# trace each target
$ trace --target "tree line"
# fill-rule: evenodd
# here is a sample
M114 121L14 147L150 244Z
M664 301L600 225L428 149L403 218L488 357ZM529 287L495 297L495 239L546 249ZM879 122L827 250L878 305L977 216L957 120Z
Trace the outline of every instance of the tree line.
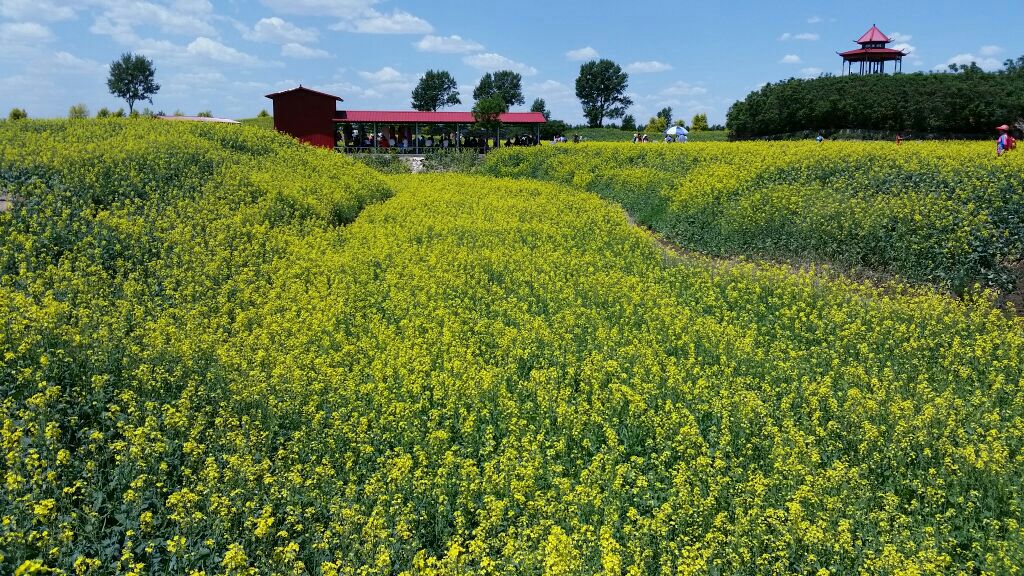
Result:
M622 118L633 101L625 94L628 87L628 74L617 64L605 58L584 63L574 85L589 126L601 127L606 119ZM483 75L473 92L474 103L473 112L479 122L485 125L494 123L497 116L514 106L525 104L525 99L522 92L521 75L511 70L501 70ZM436 111L444 107L462 104L456 80L447 70L428 70L420 79L412 94L411 106L417 111ZM531 111L543 113L547 121L552 121L544 99L536 98L531 106Z
M1024 56L1014 60L1007 60L1002 70L987 73L975 63L968 65L950 65L947 72L882 75L826 76L815 79L791 79L764 86L733 105L727 113L727 127L732 139L748 139L802 132L827 132L849 129L867 130L939 136L989 137L996 126L1024 118Z

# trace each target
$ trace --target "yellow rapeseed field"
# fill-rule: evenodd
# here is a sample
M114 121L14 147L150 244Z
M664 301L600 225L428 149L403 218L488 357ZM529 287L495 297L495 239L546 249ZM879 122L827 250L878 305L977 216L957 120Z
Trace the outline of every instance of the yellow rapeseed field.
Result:
M620 208L580 188L528 180L453 175L384 177L337 154L310 149L263 130L127 121L0 124L0 183L15 196L14 208L0 216L0 572L23 574L419 574L1019 574L1024 563L1024 392L1024 326L981 299L956 300L925 290L890 291L788 268L669 258Z
M944 142L830 142L819 144L812 142L698 143L664 145L600 144L504 149L488 156L484 171L497 176L540 179L578 186L621 204L641 222L686 248L723 256L741 255L829 263L846 270L865 269L938 285L962 294L977 285L1006 290L1015 284L1014 268L1024 257L1024 154L1009 154L997 159L992 143Z

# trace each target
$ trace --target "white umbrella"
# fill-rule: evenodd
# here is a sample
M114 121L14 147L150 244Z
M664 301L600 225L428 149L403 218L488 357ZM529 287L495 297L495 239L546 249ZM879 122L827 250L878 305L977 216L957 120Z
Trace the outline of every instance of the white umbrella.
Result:
M688 134L688 131L684 127L680 126L672 126L665 131L665 134L675 136Z

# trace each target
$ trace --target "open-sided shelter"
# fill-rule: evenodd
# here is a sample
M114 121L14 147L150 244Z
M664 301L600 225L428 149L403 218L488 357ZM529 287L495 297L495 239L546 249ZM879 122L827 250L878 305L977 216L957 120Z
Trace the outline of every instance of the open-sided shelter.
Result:
M469 112L371 111L355 111L337 110L336 105L342 98L300 86L296 88L266 95L273 101L275 129L316 146L352 151L363 151L367 148L394 147L406 152L422 152L429 148L441 148L447 142L448 147L459 149L466 146L470 140L501 142L502 128L498 129L495 134L483 134L476 125L475 117ZM534 142L539 142L539 129L546 121L541 112L505 112L498 117L506 136L528 133Z

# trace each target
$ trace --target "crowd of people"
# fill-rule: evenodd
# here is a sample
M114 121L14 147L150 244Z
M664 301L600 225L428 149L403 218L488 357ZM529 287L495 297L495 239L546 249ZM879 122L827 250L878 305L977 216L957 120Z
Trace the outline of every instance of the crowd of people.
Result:
M388 150L395 149L400 152L426 151L440 149L475 149L483 154L493 146L498 146L500 141L493 141L487 138L467 135L459 135L455 133L436 135L414 134L407 136L382 133L374 134L364 134L361 138L357 135L344 140L345 151L356 151L366 149ZM539 142L535 137L523 134L509 137L504 143L505 147L518 146L538 146Z

